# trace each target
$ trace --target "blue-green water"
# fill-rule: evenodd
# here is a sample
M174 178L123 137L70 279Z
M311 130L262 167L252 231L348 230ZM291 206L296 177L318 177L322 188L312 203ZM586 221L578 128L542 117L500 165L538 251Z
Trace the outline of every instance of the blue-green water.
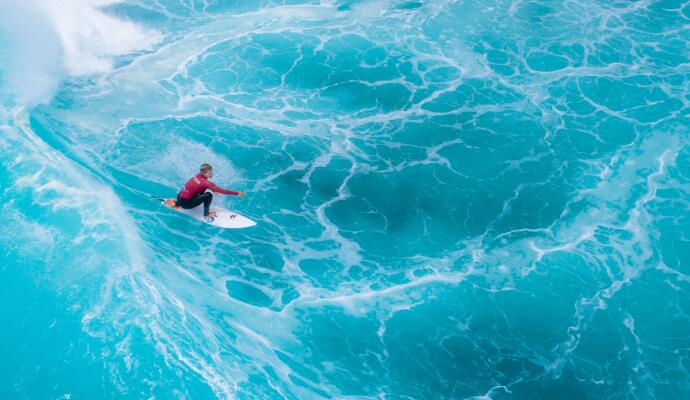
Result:
M4 227L0 253L0 399L687 399L690 394L690 3L678 1L440 1L177 1L103 0L19 2L0 0L0 223ZM248 193L244 200L226 197L215 201L255 219L259 225L248 230L219 230L165 209L147 195L172 196L203 161L214 164L217 184Z

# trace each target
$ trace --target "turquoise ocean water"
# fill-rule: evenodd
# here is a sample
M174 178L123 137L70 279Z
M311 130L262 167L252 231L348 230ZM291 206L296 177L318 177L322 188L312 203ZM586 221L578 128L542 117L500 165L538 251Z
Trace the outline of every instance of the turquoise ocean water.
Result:
M0 1L0 337L0 399L689 399L690 389L690 3L681 1L523 0L313 0L136 0ZM215 200L256 220L258 226L243 230L219 230L163 208L148 195L173 196L203 161L214 164L217 184L248 193L244 200L228 197Z

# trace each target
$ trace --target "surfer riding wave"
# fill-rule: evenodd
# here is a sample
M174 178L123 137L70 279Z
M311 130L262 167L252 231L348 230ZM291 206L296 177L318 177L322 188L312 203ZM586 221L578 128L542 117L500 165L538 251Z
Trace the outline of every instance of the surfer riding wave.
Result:
M216 185L209 180L213 175L213 167L205 162L200 168L200 172L188 180L177 195L176 204L184 209L191 209L196 207L203 203L204 207L204 217L215 217L217 214L209 209L213 199L213 194L206 191L209 189L213 192L222 194L239 196L243 199L245 192L238 192L221 188Z

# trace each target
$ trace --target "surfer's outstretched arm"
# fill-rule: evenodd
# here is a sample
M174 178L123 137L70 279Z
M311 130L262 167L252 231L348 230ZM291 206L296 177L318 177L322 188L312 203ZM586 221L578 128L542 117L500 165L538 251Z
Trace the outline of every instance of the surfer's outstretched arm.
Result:
M209 181L207 181L208 183L208 189L212 190L214 192L229 195L233 195L241 197L244 197L244 192L239 192L221 188Z

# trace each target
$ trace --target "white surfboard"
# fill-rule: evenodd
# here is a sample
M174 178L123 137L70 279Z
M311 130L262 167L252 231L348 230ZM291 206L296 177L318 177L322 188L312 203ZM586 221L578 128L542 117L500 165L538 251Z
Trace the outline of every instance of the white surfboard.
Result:
M185 214L211 225L221 228L232 228L230 229L247 228L256 225L256 222L235 212L212 206L210 210L215 211L217 215L214 217L203 217L203 205L200 205L192 209L184 209L176 205L176 199L167 199L161 202L167 207Z

